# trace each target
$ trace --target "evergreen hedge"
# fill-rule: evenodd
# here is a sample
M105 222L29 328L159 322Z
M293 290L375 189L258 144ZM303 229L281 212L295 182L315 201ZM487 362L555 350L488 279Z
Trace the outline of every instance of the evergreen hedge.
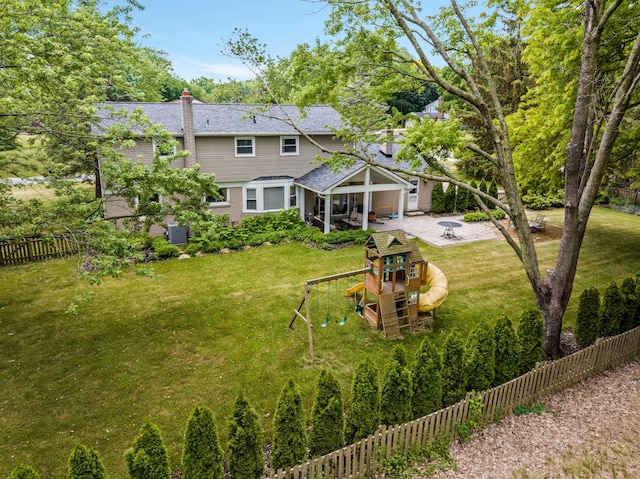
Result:
M222 464L222 457L223 453L219 443L216 425L212 411L204 406L196 406L188 420L184 437L184 445L182 458L183 472L183 479L223 479L224 475Z
M24 464L20 464L13 469L8 479L40 479L40 476L34 468L28 465Z
M620 327L620 333L622 333L633 329L636 322L636 317L638 306L640 299L638 296L636 291L637 285L635 278L631 277L626 277L621 284L620 289L624 299L624 313Z
M624 297L619 287L615 281L611 281L604 292L600 313L600 336L605 337L615 336L620 333L621 326L625 313Z
M464 398L466 393L466 374L463 357L464 355L464 343L460 336L457 332L453 331L446 338L443 346L442 359L442 371L443 391L442 402L445 407L456 403Z
M415 354L415 359L411 371L411 375L413 388L412 407L414 419L424 416L439 409L442 403L442 367L440 355L426 336Z
M368 357L359 363L356 368L353 379L350 398L350 402L347 413L345 425L345 438L347 442L352 443L366 437L374 432L379 425L379 388L377 380L377 370Z
M524 374L535 367L536 363L541 361L542 357L542 346L544 330L543 329L543 321L540 312L536 309L528 309L523 312L520 318L517 330L517 334L520 347L521 358L520 365L520 374Z
M334 374L328 370L321 370L316 384L315 397L311 414L311 429L309 433L309 447L311 457L318 457L344 447L344 425L342 393L340 384Z
M494 326L495 348L495 374L493 386L497 386L513 379L519 375L519 364L517 359L520 355L519 344L511 321L508 317L504 316L498 320Z
M465 209L470 210L476 210L480 207L479 206L473 194L474 193L469 192L468 199L467 208ZM478 185L475 180L472 180L469 184L470 187L474 189L478 189Z
M407 352L405 348L400 344L396 344L391 351L391 359L399 362L401 366L406 367L408 366L407 356Z
M381 392L380 407L380 420L381 424L390 425L401 424L412 420L412 381L410 371L396 360L392 359L386 371Z
M495 375L495 341L493 329L488 324L483 321L474 328L469 335L465 344L464 361L467 382L466 387L466 391L484 391L492 386Z
M106 479L106 474L105 468L97 452L97 451L83 445L76 445L73 450L69 458L68 465L67 479Z
M574 338L580 347L584 348L593 344L599 336L600 326L600 295L598 290L593 285L583 290L580 296L576 320L576 324L574 334Z
M451 183L449 183L447 188L444 194L445 206L445 212L454 212L457 208L457 187Z
M278 398L273 423L273 439L271 455L271 466L275 469L284 468L304 462L307 458L306 441L306 423L302 403L301 393L293 380L289 380L282 390Z
M132 447L125 452L125 457L129 473L132 479L170 479L170 468L167 450L162 439L159 428L151 422L147 422L141 428L139 434L136 438Z
M498 190L497 185L495 179L492 179L488 188L488 194L492 197L496 199L498 199ZM492 203L488 203L487 205L490 209L494 209L496 206Z
M446 212L446 200L444 191L443 186L441 182L437 182L434 186L432 192L431 212L438 214Z
M241 392L234 401L232 416L228 428L228 463L229 475L231 479L259 479L264 471L265 464L263 450L263 432L258 415Z

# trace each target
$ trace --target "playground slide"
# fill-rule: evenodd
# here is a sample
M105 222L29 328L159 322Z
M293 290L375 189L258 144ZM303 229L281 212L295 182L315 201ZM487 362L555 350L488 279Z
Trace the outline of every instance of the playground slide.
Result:
M428 291L420 294L419 303L419 312L428 312L434 310L444 302L448 295L448 281L444 273L432 263L428 263L427 267L426 280L430 287Z
M345 296L353 296L358 292L363 291L365 282L361 282L356 284L350 288L346 289Z

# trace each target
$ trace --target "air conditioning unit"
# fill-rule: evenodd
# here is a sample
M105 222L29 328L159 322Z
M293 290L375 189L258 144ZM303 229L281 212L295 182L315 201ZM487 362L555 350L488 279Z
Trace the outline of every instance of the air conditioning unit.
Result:
M187 244L188 237L187 232L187 226L179 226L178 223L169 223L167 231L168 240L171 244L176 245L182 245Z

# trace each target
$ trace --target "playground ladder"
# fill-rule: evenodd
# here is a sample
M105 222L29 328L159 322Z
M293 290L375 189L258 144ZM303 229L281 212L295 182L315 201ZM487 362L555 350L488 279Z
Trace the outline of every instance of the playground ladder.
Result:
M393 339L401 337L399 325L398 311L396 305L396 296L393 292L379 295L380 312L384 333L386 338Z

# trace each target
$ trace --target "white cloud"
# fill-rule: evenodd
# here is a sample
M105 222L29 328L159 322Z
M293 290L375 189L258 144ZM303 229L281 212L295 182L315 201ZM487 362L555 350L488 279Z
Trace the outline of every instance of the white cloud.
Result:
M222 61L215 63L207 63L198 61L182 56L176 56L172 61L176 75L190 81L196 78L202 77L211 78L217 80L226 80L229 78L240 80L244 80L256 77L249 69L240 62L226 61Z

